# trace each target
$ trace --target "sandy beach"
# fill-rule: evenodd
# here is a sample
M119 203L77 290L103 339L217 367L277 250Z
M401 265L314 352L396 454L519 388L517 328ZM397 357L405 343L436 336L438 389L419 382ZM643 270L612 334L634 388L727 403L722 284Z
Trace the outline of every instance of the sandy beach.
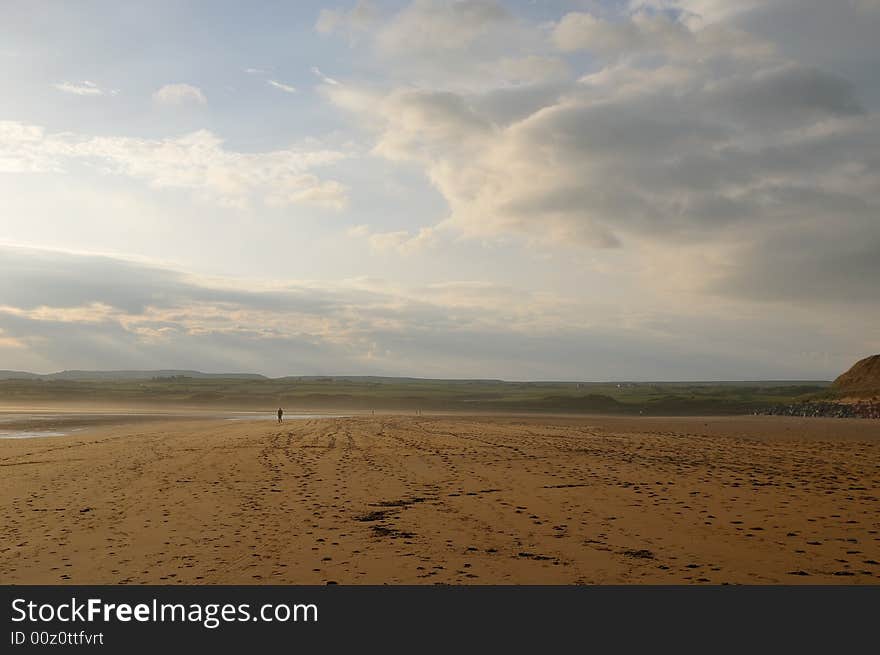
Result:
M776 417L702 418L376 416L273 422L264 421L168 420L98 427L72 436L0 440L0 581L9 584L174 583L217 584L463 584L880 583L880 422Z

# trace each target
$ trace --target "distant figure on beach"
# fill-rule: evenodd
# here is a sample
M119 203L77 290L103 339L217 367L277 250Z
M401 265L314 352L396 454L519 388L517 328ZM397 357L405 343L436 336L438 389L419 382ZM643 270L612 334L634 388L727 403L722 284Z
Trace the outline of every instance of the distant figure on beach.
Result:
M278 408L277 413L277 420L279 424L283 422L283 410L282 408Z

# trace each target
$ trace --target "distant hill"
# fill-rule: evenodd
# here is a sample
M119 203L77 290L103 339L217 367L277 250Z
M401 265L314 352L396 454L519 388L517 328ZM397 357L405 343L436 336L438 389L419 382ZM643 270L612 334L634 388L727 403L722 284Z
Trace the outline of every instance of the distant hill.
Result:
M0 380L13 379L30 379L28 380L38 379L40 376L36 374L27 372L16 371L6 370L0 370Z
M65 371L44 376L10 371L0 374L0 406L28 406L83 403L127 407L210 407L269 411L280 406L287 410L314 411L386 410L488 412L609 413L639 415L728 415L753 413L771 406L786 405L830 389L828 382L667 382L627 383L417 379L374 376L310 376L270 378L254 374L208 374L193 370L166 369L145 371Z
M345 382L382 384L391 383L406 383L441 382L459 384L506 384L510 383L499 379L480 379L432 378L402 377L387 376L355 375L326 375L320 376L306 375L304 376L286 376L274 379L281 381L324 382Z
M833 389L837 392L856 397L866 397L880 394L880 353L863 359L854 364L849 370L838 377L833 384Z
M43 375L26 372L12 371L0 371L0 379L30 379L79 381L90 380L150 380L154 378L176 378L213 379L217 378L247 380L264 380L269 379L262 375L246 373L223 373L213 374L190 370L126 370L104 371L67 370Z

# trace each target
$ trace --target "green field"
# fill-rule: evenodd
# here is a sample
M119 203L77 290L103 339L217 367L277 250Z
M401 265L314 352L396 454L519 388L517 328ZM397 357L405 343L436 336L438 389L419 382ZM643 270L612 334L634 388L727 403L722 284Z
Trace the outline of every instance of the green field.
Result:
M129 407L164 406L181 407L209 407L249 410L270 410L280 405L289 410L405 410L487 412L536 412L671 415L746 414L777 404L801 401L826 394L830 383L822 381L582 383L572 382L511 382L496 380L437 380L406 378L353 377L319 377L255 378L162 376L142 379L0 379L0 405L90 404Z

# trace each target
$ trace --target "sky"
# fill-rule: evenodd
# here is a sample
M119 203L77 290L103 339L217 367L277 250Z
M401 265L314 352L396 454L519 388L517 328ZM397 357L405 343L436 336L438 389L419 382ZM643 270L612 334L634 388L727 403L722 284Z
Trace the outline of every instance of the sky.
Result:
M179 368L271 375L356 374L533 380L643 380L832 379L860 358L880 351L880 47L880 0L716 0L311 2L56 2L5 0L0 12L0 370Z

